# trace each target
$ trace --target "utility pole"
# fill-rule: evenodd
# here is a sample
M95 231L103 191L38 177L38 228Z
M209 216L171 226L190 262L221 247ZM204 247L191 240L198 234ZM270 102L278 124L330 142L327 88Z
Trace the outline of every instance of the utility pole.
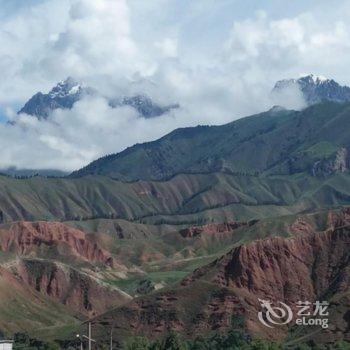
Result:
M80 340L81 350L83 349L82 344L82 338L84 338L88 340L88 349L91 350L92 348L92 342L96 343L96 342L93 338L92 340L91 329L91 322L88 322L88 336L84 335L81 335L77 334L77 336Z
M110 337L110 350L113 350L113 328L111 328Z
M96 343L96 341L92 338L91 329L91 322L88 322L88 336L83 335L83 337L85 337L88 341L88 350L91 350L92 348L92 342Z
M88 349L91 350L91 322L89 322L88 325L88 334L89 340L88 338L89 344L89 345Z
M78 335L77 333L76 337L80 340L80 350L83 350L83 343L82 338L79 333Z

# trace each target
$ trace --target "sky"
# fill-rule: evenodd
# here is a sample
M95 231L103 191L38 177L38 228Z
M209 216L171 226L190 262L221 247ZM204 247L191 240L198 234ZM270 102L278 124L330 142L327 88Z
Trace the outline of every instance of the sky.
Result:
M0 0L0 119L0 146L2 150L0 169L8 168L76 170L102 155L118 152L133 144L156 139L176 128L204 124L220 124L269 109L275 103L270 94L276 80L294 78L311 73L332 78L342 84L350 84L350 24L348 20L350 12L350 1L339 0L335 2L303 0L248 0L244 2L233 0ZM75 104L72 110L56 110L46 122L16 113L30 97L38 91L47 92L60 81L70 76L100 91L103 96L85 99ZM115 97L143 92L160 104L179 103L181 107L161 117L145 120L129 107L110 109L106 97ZM287 108L302 108L301 96L297 95L285 102ZM12 126L5 121L14 119L16 123Z

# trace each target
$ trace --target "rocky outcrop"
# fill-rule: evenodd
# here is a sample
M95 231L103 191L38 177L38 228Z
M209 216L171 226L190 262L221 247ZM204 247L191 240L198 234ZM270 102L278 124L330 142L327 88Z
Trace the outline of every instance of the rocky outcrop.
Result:
M272 300L283 300L292 304L298 300L314 300L316 296L320 296L329 291L331 281L339 280L339 284L333 284L332 289L339 291L346 291L349 286L350 276L346 274L340 279L338 273L343 274L342 265L349 260L350 236L349 228L323 233L316 233L305 236L300 236L288 239L277 237L257 241L246 246L236 248L210 266L199 269L183 281L183 286L200 277L202 278L214 268L216 272L212 282L221 286L243 289L255 295ZM312 278L317 275L317 279Z
M46 297L29 286L20 278L14 274L7 268L0 266L0 315L0 328L7 336L12 337L15 332L21 331L25 331L29 333L36 332L41 328L60 327L66 323L73 325L79 321L73 310L65 307L53 299Z
M16 222L0 226L0 251L15 254L16 258L3 263L0 267L6 275L8 282L16 291L18 285L22 285L26 292L34 293L42 298L49 298L56 305L62 305L69 308L71 313L79 316L94 316L107 310L111 307L118 306L130 300L130 296L110 284L103 281L110 279L108 273L125 271L126 267L119 264L111 254L93 241L82 231L58 222Z
M339 172L341 173L346 171L348 169L349 157L348 152L346 148L342 147L331 157L327 159L323 159L315 162L312 168L312 176L327 176Z
M110 103L111 107L125 106L129 106L133 108L141 115L145 118L150 118L157 117L169 112L170 110L179 108L179 104L173 104L165 106L161 106L155 103L152 99L145 95L137 95L130 97L119 98L113 99Z
M350 226L350 207L346 208L341 209L343 210L337 211L332 211L328 213L327 221L327 225L329 229L333 229L342 227L346 226Z
M106 266L113 267L115 263L114 259L107 251L103 249L96 243L89 240L87 236L83 231L72 228L64 224L56 222L16 222L8 225L3 225L0 229L0 250L3 251L15 253L22 256L26 256L31 255L45 257L54 251L56 259L59 256L64 257L64 256L80 260L96 263L100 263Z
M156 335L174 329L190 336L205 333L212 330L224 330L230 328L234 319L243 317L247 332L270 338L280 338L286 335L288 329L286 325L276 329L268 329L260 323L257 316L261 308L259 299L268 300L272 302L285 302L295 311L297 301L332 300L347 293L350 287L350 226L342 226L319 233L301 231L291 238L273 237L237 247L210 264L196 270L182 281L181 285L173 290L165 290L146 297L136 299L126 306L108 313L96 319L96 326L111 324L118 319L119 331L130 331L134 334ZM336 327L323 332L330 339L342 333L346 337L350 337L343 320L344 313L336 312L332 322ZM350 298L343 297L337 301L347 310L346 305L350 305ZM341 332L337 328L340 323L343 328ZM99 328L102 335L103 330Z
M53 299L61 304L65 305L75 312L83 315L92 316L103 312L107 310L111 307L116 307L130 300L129 296L118 289L100 281L87 274L74 269L74 268L56 262L33 259L24 259L11 266L9 270L18 281L43 295Z
M228 233L233 231L241 227L250 226L254 225L258 220L252 220L248 222L236 222L216 223L212 223L200 226L191 226L187 228L180 230L179 233L185 238L192 238L204 234L214 235L220 233Z
M313 225L308 221L304 218L299 217L290 225L289 226L289 232L294 235L303 234L311 234L315 232L315 229Z
M216 288L205 283L198 282L194 282L191 286L178 288L171 290L167 289L162 292L152 294L138 298L120 308L115 309L97 317L93 320L96 337L102 338L106 336L105 330L115 325L113 332L117 340L119 334L141 335L150 337L161 336L168 332L173 331L179 332L191 337L197 335L216 330L221 330L229 328L231 324L232 315L242 315L244 311L237 296L227 289Z
M327 78L311 74L295 79L288 79L277 81L271 93L276 96L295 87L296 90L299 90L306 103L309 105L321 102L321 101L326 100L334 101L339 102L345 102L350 100L350 88L347 86L342 86L332 79L327 79Z

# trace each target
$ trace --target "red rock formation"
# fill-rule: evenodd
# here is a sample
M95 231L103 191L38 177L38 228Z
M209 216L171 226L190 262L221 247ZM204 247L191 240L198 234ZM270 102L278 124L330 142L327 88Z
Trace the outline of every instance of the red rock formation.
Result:
M244 301L242 305L247 305L246 310L247 325L251 330L260 332L267 331L262 328L257 319L257 313L260 307L258 298L275 302L283 301L295 309L297 301L314 301L326 295L330 296L335 294L348 292L350 287L350 268L349 264L350 254L350 227L346 227L322 233L301 234L289 239L277 237L259 240L245 246L237 247L220 259L207 266L197 270L183 281L182 285L191 285L195 280L202 279L209 280L217 285L234 291ZM275 333L270 336L279 335Z
M202 234L208 234L212 235L220 233L228 233L233 231L238 228L245 226L250 226L256 223L256 219L248 222L238 222L216 223L212 223L200 226L193 226L180 230L179 232L183 237L188 238L192 238Z
M123 331L131 331L137 334L157 335L171 329L176 329L190 336L218 329L223 330L231 327L231 319L240 316L244 316L246 330L264 337L275 338L283 337L287 331L287 326L272 330L262 325L257 316L261 308L258 298L274 302L284 302L294 309L297 301L312 301L344 295L338 302L346 310L350 302L348 294L350 287L350 228L346 226L320 233L301 233L291 238L275 237L257 241L235 248L219 259L204 267L198 269L183 280L182 286L170 291L161 291L151 296L136 299L126 306L104 315L96 319L97 325L111 324L116 320ZM350 324L344 325L345 316L343 311L334 313L336 318L332 322L335 328L322 332L328 338L339 333L350 337Z
M314 232L314 227L308 222L304 219L302 218L298 218L297 220L290 225L290 231L293 235L300 234L309 234Z
M110 254L95 243L90 241L84 232L73 228L61 223L55 222L16 222L9 225L2 226L0 230L0 247L1 251L6 251L13 252L19 255L28 255L37 254L44 249L52 247L57 248L57 255L73 256L77 258L93 262L101 263L106 265L112 267L114 262Z
M69 267L56 262L46 261L35 259L20 260L16 265L11 266L10 271L23 286L26 286L67 306L76 313L91 316L104 312L110 308L118 306L130 300L129 296L117 289L107 285L96 279L86 274Z
M15 291L19 283L27 290L53 299L54 301L69 307L75 313L92 316L105 311L109 308L121 305L130 299L128 295L94 277L94 272L101 270L96 268L96 264L100 267L102 272L114 268L126 268L117 263L109 253L98 245L90 240L84 232L70 227L64 224L55 222L17 222L7 225L3 225L0 229L0 250L17 254L22 257L3 266L3 271L11 285L12 281ZM78 270L74 266L83 266L86 272ZM76 262L85 264L75 264ZM85 265L86 261L90 265Z
M350 225L350 208L345 208L341 210L336 212L333 211L329 212L328 217L328 223L327 221L328 226L332 229L343 226Z

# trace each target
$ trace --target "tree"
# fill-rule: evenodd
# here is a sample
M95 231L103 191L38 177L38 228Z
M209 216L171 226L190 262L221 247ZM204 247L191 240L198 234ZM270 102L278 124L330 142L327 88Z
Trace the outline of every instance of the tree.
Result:
M124 347L125 349L126 350L146 350L150 349L150 343L148 339L143 337L135 337L130 341L126 343Z
M182 342L178 334L171 332L164 341L162 345L163 349L170 350L187 350L188 348L186 343Z
M350 350L350 343L348 342L343 341L339 341L335 344L334 349L337 350Z

